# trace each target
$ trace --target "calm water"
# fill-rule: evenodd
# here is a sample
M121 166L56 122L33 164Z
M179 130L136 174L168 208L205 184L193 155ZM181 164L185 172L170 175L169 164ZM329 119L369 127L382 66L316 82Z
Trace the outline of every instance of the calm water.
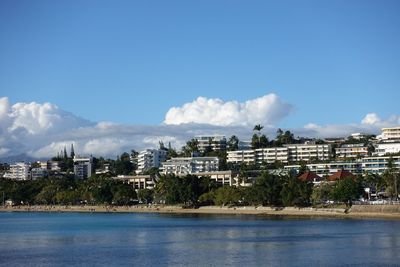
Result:
M400 221L378 220L297 219L275 219L253 216L175 215L143 214L90 214L68 213L0 213L0 266L179 266L342 266L400 266Z

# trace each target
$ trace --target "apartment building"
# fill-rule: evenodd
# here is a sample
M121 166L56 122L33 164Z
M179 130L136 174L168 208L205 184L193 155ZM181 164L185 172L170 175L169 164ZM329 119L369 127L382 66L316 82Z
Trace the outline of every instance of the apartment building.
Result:
M135 176L131 175L120 175L111 178L113 179L125 182L126 183L131 184L136 191L143 189L154 189L155 185L155 179L153 176L147 175L139 175Z
M363 171L361 162L357 161L352 162L334 161L335 162L324 163L306 164L308 170L317 174L320 176L328 176L333 174L340 170L345 170L350 172L354 174L362 174ZM286 165L288 166L284 166L284 170L291 171L298 171L301 167L301 165Z
M180 158L173 158L164 162L162 165L162 174L171 174L180 175L193 174L203 172L213 172L219 170L219 161L218 157L184 157Z
M397 127L385 128L380 129L382 130L382 131L381 135L377 136L377 139L381 140L386 141L400 140L400 126Z
M262 148L254 150L255 152L255 160L258 164L262 164L263 162L272 163L273 163L277 161L284 163L288 163L288 158L289 152L288 147L274 147L270 148Z
M93 159L90 155L90 157L86 157L74 156L73 163L74 161L74 172L75 178L80 179L85 179L91 177L92 173L92 169Z
M136 173L138 174L142 174L148 170L154 167L158 168L161 167L162 161L163 163L166 159L167 153L165 150L157 149L147 149L142 151L138 154L137 161L138 167Z
M362 170L366 173L368 173L383 174L388 167L388 163L390 159L391 158L392 158L394 167L398 169L400 169L400 156L394 156L392 157L386 156L382 157L366 157L361 160Z
M226 150L227 144L226 137L222 135L199 135L194 137L196 139L198 143L198 147L200 152L203 152L210 148L214 151L222 151Z
M368 156L368 147L363 144L364 143L360 143L358 144L344 144L337 148L336 149L336 157L339 158L355 158Z
M10 169L5 173L3 177L7 179L22 180L26 180L30 179L30 164L23 162L18 162L10 165Z
M325 160L329 160L332 156L332 146L329 144L294 144L292 145L286 145L284 146L288 148L288 161L290 162L303 161L308 161L312 159Z
M398 143L394 143L386 142L384 143L379 143L375 145L375 152L372 154L375 156L384 156L388 154L400 153L400 142Z
M256 162L255 159L255 151L253 150L238 150L236 151L228 151L227 154L227 162L230 163L238 163L253 164Z

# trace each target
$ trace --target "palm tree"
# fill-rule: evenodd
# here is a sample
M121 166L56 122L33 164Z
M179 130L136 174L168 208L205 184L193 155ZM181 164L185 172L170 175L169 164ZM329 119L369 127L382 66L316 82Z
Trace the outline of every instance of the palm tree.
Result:
M262 125L258 124L254 126L253 131L258 131L260 135L261 130L264 128Z

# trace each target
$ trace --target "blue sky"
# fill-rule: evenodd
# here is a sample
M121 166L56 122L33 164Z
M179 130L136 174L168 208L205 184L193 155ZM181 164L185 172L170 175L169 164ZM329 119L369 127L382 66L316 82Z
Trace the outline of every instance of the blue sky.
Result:
M12 102L50 102L77 115L93 121L109 121L131 124L158 124L163 121L166 113L172 106L180 106L201 96L243 102L272 92L295 107L290 115L279 123L284 127L300 127L310 122L321 124L359 122L368 112L375 112L384 117L397 113L400 94L400 1L251 1L137 1L5 1L0 2L0 92Z
M400 125L399 99L400 95L400 1L352 1L346 0L324 1L117 1L92 0L81 1L1 0L0 5L0 157L24 152L35 157L54 156L60 149L73 143L77 151L86 154L115 156L120 152L157 146L159 140L172 143L178 148L189 138L196 134L235 134L246 140L252 133L253 125L260 123L266 126L263 131L273 139L277 127L293 130L296 135L320 138L346 136L353 132L379 133L381 127Z

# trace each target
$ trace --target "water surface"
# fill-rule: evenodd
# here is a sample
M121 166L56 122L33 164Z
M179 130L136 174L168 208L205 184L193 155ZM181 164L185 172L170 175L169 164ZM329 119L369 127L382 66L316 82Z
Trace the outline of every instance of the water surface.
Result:
M94 213L12 213L2 212L0 216L0 266L400 266L400 221L392 220L318 219L284 219L245 215L186 215Z

